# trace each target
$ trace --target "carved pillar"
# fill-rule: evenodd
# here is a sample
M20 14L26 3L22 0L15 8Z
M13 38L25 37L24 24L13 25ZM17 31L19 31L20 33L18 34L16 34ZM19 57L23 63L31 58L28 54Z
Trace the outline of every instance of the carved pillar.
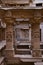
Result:
M32 32L31 30L31 36L32 34L31 38L32 48L32 56L35 57L40 57L41 56L40 47L40 24L38 23L32 23L31 28Z
M11 24L6 24L6 52L7 62L8 60L10 64L11 63L10 59L11 61L14 56L14 54L13 41L13 25Z

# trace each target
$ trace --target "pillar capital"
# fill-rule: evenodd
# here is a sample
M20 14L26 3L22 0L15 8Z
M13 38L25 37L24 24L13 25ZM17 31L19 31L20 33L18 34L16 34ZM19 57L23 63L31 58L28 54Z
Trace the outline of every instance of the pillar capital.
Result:
M41 18L33 17L34 18L30 18L30 23L32 24L36 24L34 23L40 24L41 20Z

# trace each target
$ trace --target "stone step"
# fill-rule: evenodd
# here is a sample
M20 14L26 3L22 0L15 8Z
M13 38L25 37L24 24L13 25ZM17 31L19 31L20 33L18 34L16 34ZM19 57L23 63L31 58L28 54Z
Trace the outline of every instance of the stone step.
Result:
M26 54L27 55L22 54L24 55L20 54L22 55L18 54L15 54L14 57L25 58L32 58L32 55L28 55Z
M24 55L28 54L31 54L31 48L30 50L31 44L32 43L19 43L21 44L17 44L16 50L16 54L23 54L21 55L26 54ZM43 55L43 50L42 43L40 43L40 49L36 49L39 50L42 52Z
M17 54L31 54L31 50L29 50L31 46L31 43L19 43L21 44L17 44L16 53ZM41 42L40 44L40 48L42 49L38 49L42 51L42 55L43 54L43 50Z
M21 42L17 42L17 45L31 45L31 42L25 43ZM43 45L43 42L40 42L40 45Z
M42 61L42 57L32 57L32 55L26 55L28 54L24 55L25 54L21 55L23 54L19 55L21 54L17 54L13 56L16 58L18 58L23 62L38 62Z
M30 42L26 43L19 43L18 41L17 45L31 45L31 43Z
M31 54L32 52L32 50L28 49L16 49L16 54ZM40 50L42 53L43 56L43 49L38 49L36 50ZM35 50L37 49L32 49Z
M31 52L29 51L17 51L14 53L19 54L26 54L24 55L28 54L31 54Z
M16 50L16 54L31 54L31 52L28 45L18 45Z
M16 51L32 51L29 49L16 49Z
M16 54L31 54L31 53L30 49L16 49Z

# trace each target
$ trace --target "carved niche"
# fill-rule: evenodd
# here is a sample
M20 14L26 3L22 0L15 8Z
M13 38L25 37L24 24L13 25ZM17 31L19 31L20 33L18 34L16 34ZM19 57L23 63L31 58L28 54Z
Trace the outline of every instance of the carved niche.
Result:
M15 37L16 35L16 40L21 42L25 42L29 41L29 24L19 24L15 26L15 35L16 33Z

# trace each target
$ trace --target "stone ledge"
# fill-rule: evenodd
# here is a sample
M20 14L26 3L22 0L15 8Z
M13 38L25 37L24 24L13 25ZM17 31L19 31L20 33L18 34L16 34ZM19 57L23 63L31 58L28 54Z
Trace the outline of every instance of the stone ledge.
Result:
M42 61L42 57L32 57L32 55L14 55L14 58L21 58L19 59L23 62L37 62L38 60L38 62Z
M16 7L0 7L0 9L5 10L10 10L21 9L25 9L23 10L28 9L28 10L31 9L29 10L33 9L31 10L36 9L34 10L38 9L37 10L43 9L43 7L36 7L24 6L26 7L22 6L24 7L20 7L14 6Z
M2 3L7 4L29 4L29 1L28 0L24 1L26 0L3 0L5 1L2 0Z
M41 62L43 60L41 59L32 59L34 58L30 59L31 58L27 59L19 59L23 62Z
M26 59L30 58L33 59L31 58L36 59L42 59L43 57L43 56L41 57L34 57L31 55L21 55L17 54L13 56L15 57L24 58L28 58Z

